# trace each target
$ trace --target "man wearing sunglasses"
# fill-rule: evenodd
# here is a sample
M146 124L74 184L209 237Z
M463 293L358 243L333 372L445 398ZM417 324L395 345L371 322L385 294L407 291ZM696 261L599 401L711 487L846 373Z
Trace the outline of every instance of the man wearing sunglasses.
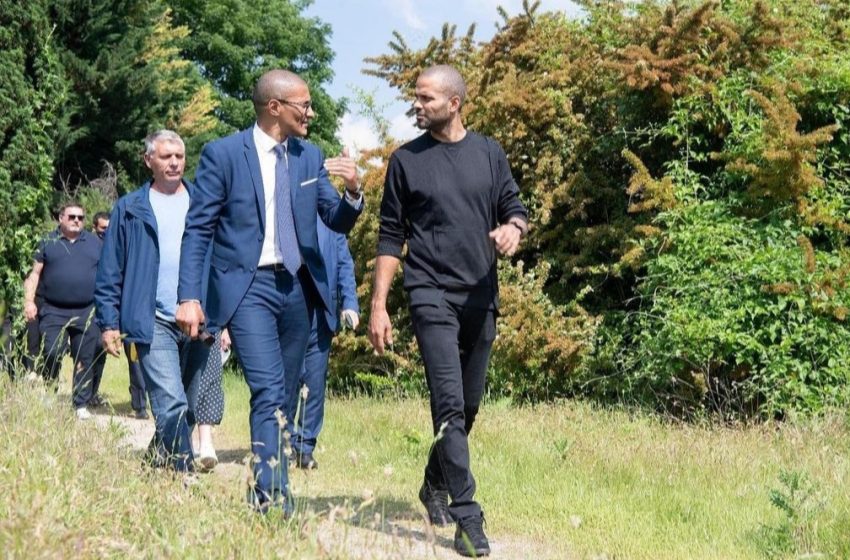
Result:
M45 353L44 376L54 382L58 377L63 357L70 339L71 356L74 362L72 398L77 417L82 420L92 417L87 408L93 395L92 368L100 332L92 321L95 280L102 244L99 238L85 229L85 211L78 203L68 203L60 208L57 235L52 235L41 242L36 253L33 269L25 282L25 317L29 322L38 317ZM43 304L36 306L36 292L43 297Z

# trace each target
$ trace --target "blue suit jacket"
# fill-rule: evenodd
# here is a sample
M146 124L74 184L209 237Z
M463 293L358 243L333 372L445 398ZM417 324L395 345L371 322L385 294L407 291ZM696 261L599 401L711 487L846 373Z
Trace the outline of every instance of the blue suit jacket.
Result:
M337 331L339 327L339 318L341 309L350 309L360 313L356 289L356 283L353 260L345 236L330 230L318 219L317 224L317 230L320 250L326 267L331 300L331 304L325 311L327 326L332 333Z
M207 325L217 328L227 324L247 291L256 272L264 237L265 211L263 182L252 127L206 145L202 151L195 179L196 187L189 210L182 244L178 300L199 299L205 282L202 265L206 248L213 242L206 307ZM290 137L288 144L290 186L295 227L302 258L313 280L325 308L330 308L331 300L326 272L319 250L316 227L316 214L334 231L346 233L352 228L362 208L356 209L342 197L329 181L320 150L309 142Z

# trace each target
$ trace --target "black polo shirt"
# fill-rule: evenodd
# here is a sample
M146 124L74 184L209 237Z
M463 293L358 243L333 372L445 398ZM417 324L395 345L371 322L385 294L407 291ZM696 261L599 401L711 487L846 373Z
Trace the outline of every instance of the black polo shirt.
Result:
M60 308L83 308L93 304L96 273L101 251L102 243L97 236L87 231L82 231L77 239L73 242L62 236L49 237L41 242L34 259L44 265L39 279L39 291L48 305Z

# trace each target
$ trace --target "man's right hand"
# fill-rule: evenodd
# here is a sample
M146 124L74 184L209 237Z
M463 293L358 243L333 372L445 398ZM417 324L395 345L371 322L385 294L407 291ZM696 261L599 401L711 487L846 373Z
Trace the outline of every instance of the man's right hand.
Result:
M386 309L373 309L370 315L369 330L369 339L375 350L379 355L383 354L386 346L392 347L393 342L392 335L392 326Z
M38 315L38 311L37 307L34 302L30 301L29 302L25 302L24 307L24 312L26 321L30 322L36 319Z
M181 330L192 339L197 339L199 331L199 327L205 322L205 317L199 301L189 300L179 304L175 315L176 321Z
M120 332L116 329L109 329L102 332L102 344L105 351L112 356L119 357L121 352L122 345Z

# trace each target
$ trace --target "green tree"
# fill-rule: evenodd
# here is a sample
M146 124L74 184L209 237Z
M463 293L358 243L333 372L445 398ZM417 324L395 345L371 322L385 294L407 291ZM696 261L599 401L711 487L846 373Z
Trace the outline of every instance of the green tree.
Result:
M331 28L317 19L304 17L301 12L312 2L305 0L271 0L267 2L254 2L247 0L168 0L174 11L175 23L187 26L191 31L184 44L185 56L195 62L207 80L212 84L220 99L219 119L231 130L249 127L255 118L250 96L255 82L264 71L275 68L289 69L301 75L310 85L313 104L317 116L311 127L311 139L327 153L334 153L340 146L334 135L344 110L344 102L334 100L321 88L332 76L331 65L333 53L328 44Z
M413 50L396 34L388 54L367 59L370 74L384 78L407 99L420 70L433 63L452 63L466 76L469 92L464 121L473 129L493 136L503 145L532 217L533 230L517 258L525 265L501 268L502 279L509 281L495 353L493 388L514 396L536 398L583 393L685 412L711 407L772 415L790 409L813 410L850 401L850 338L847 240L850 233L850 133L850 80L847 5L842 0L638 1L581 0L586 16L573 22L560 13L541 13L538 2L525 1L521 14L500 13L503 20L493 38L477 46L455 36L450 24L423 49Z
M56 52L53 32L44 1L21 2L2 0L0 4L0 64L4 70L0 76L0 162L0 220L4 232L0 240L0 299L14 304L20 300L23 272L31 269L33 249L41 233L40 228L48 214L54 169L54 159L57 147L56 132L63 127L63 115L68 90Z
M162 1L116 0L72 0L51 5L50 17L56 26L55 36L71 87L70 98L65 106L69 125L61 130L56 182L73 187L99 176L106 162L112 164L117 171L121 190L133 188L148 176L141 162L142 140L149 131L164 127L177 128L184 136L190 149L189 160L194 162L203 140L210 137L218 125L209 118L215 108L211 90L194 65L180 57L179 45L190 34L187 28L173 24L167 7Z

